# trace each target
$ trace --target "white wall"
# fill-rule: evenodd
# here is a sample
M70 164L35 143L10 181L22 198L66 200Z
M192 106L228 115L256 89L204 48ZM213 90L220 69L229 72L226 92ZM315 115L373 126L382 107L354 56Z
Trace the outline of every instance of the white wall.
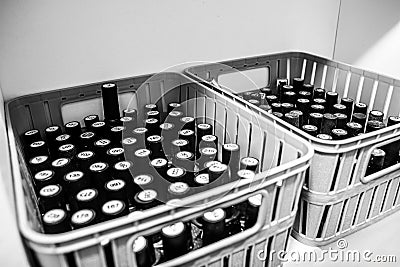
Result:
M307 51L328 57L332 57L339 0L306 0L302 1L290 0L275 1L271 0L256 0L248 2L237 0L181 0L159 1L154 0L120 1L91 0L83 1L57 1L47 0L37 1L3 0L0 5L0 79L6 99L29 93L115 78L156 72L175 64L191 61L212 61L289 50L300 50Z
M360 67L366 69L391 76L400 80L400 1L396 0L341 0L341 8L339 20L338 34L335 54L334 58Z

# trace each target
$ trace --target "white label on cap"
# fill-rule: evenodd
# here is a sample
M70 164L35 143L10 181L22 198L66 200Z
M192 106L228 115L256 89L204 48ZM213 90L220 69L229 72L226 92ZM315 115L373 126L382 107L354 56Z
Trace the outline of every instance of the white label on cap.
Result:
M56 185L50 185L43 187L39 192L41 196L48 197L56 194L61 190L60 186Z
M74 147L74 145L72 144L66 144L59 147L60 152L61 151L68 151L73 149Z
M71 172L67 174L66 173L65 179L69 181L75 181L80 179L84 176L83 172L79 171L74 171L72 172Z
M160 128L163 130L169 130L173 128L175 126L171 123L164 123L160 125Z
M75 121L73 121L68 123L64 126L67 127L74 127L78 126L79 123Z
M84 209L76 212L72 215L71 220L74 224L84 224L89 222L93 219L94 215L95 215L93 211L88 209Z
M195 121L194 120L194 118L192 117L183 117L182 116L181 121L186 123L191 122Z
M92 132L84 132L86 133L82 133L80 136L80 138L84 138L87 139L92 138L95 134Z
M102 211L107 214L115 214L119 212L124 209L125 206L123 202L119 200L113 200L106 202L102 207Z
M175 139L177 140L173 140L172 143L173 145L177 146L181 147L179 146L184 146L188 144L189 142L187 140L181 139Z
M70 160L66 158L61 158L57 159L52 162L52 166L55 167L62 167L66 165L70 162Z
M154 104L146 104L145 107L151 109L156 108L158 107Z
M157 111L150 111L148 112L147 113L148 116L158 115L160 113Z
M200 129L206 130L211 128L211 125L202 123L203 124L199 124L198 127Z
M373 110L372 112L371 110L371 115L376 116L382 116L383 113L379 111L375 110Z
M168 161L166 159L162 158L157 158L151 161L151 165L155 167L159 167L164 166L168 164Z
M217 139L216 136L212 135L206 135L202 137L202 140L208 142L213 142Z
M138 185L146 185L152 182L153 179L152 176L145 174L141 174L143 175L139 175L135 177L134 178L134 183Z
M110 149L109 150L109 154L114 155L119 155L123 153L124 153L124 149L122 148L112 148Z
M257 194L257 195L250 197L248 200L250 204L257 207L261 206L262 200L262 196L261 194Z
M176 107L180 107L182 105L178 103L170 103L169 106L176 108Z
M132 164L128 161L123 161L116 163L114 166L115 169L120 170L126 170L130 168Z
M66 217L66 213L64 210L60 209L54 209L45 213L45 214L43 217L43 221L47 224L56 224L61 221L62 221L62 219Z
M217 149L215 148L210 147L206 147L206 148L201 149L201 154L207 155L208 156L217 154Z
M162 139L162 137L158 135L153 135L151 136L150 136L146 139L150 142L160 142Z
M111 130L111 131L116 132L120 132L124 130L126 128L123 126L114 126L116 127L112 127Z
M133 252L136 253L141 251L145 248L147 244L147 240L142 236L140 236L136 239L135 240L133 244Z
M223 172L227 170L228 169L227 165L220 163L222 164L218 164L210 166L209 169L212 172Z
M89 167L91 171L101 171L107 168L107 164L102 162L96 162L98 163L94 163Z
M153 124L158 122L158 120L154 118L148 118L150 119L146 119L145 122L148 123L152 123Z
M193 157L193 153L186 151L181 151L177 153L176 156L179 159L189 159Z
M169 114L169 116L176 117L183 115L183 113L179 111L171 111Z
M169 191L173 193L181 194L187 192L189 190L189 186L185 183L181 182L175 182L177 183L172 183L169 187Z
M181 222L179 222L162 228L162 233L167 236L172 237L180 235L184 231L185 227L183 223Z
M167 170L167 175L170 177L174 177L174 178L183 176L185 173L185 172L182 168L176 167L174 167Z
M223 209L219 208L212 211L204 213L203 218L204 216L204 219L210 222L217 222L223 220L225 217L225 211Z
M46 156L39 156L35 157L30 160L31 164L39 164L44 162L49 158Z
M38 130L32 130L25 132L25 136L26 135L28 136L33 135L39 132Z
M95 145L100 146L105 146L110 144L111 142L110 140L106 139L99 139L101 140L97 140L95 143Z
M151 150L145 149L139 149L135 151L135 156L140 157L145 157L149 156L151 152L149 151Z
M88 120L92 120L96 119L96 115L88 115L90 116L86 116L85 119Z
M142 134L147 132L147 128L141 127L135 129L132 131L138 134Z
M206 168L210 168L212 166L222 164L221 162L217 161L208 161L210 162L206 162L205 165Z
M125 145L131 145L136 143L137 141L137 139L132 137L128 137L128 138L123 139L122 143Z
M78 153L78 157L84 159L86 159L91 157L95 154L91 151L85 151Z
M310 130L308 131L312 130L314 130L312 131L319 129L315 126L313 125L305 125L302 127L306 130Z
M126 113L136 113L136 109L128 108L123 111Z
M116 180L112 180L108 182L107 181L106 187L111 190L115 190L116 191L121 189L125 186L125 182L123 180L119 179L114 179Z
M194 135L194 131L193 131L189 129L185 129L180 131L179 130L179 134L185 136L187 136Z
M102 87L107 88L111 88L116 86L116 84L112 83L107 83L102 85L104 86Z
M54 172L50 170L44 170L42 171L41 171L35 174L35 179L40 181L45 180L53 176Z
M318 113L310 113L310 117L311 116L318 118L322 118L324 116L322 114Z
M238 172L238 176L243 179L253 179L255 177L255 173L253 171L249 170L239 170Z
M57 126L51 126L46 128L46 132L54 132L58 130L60 128Z
M92 189L85 189L81 191L77 194L77 199L80 201L86 201L90 200L96 196L97 194L96 190Z
M348 132L342 129L333 129L332 132L338 134L345 134Z
M254 166L258 164L258 160L256 158L250 157L246 157L244 158L243 158L241 162L244 164L245 164L249 166Z
M205 174L200 174L195 177L195 181L199 184L207 184L211 181L209 179L209 174L203 173Z
M156 198L157 196L157 192L153 190L149 189L148 190L144 190L138 193L138 199L144 202L147 202L152 200Z
M33 148L39 147L44 145L46 143L43 141L37 141L32 143L29 145Z
M105 126L105 122L96 122L92 124L92 127L100 127Z
M357 103L356 106L363 108L368 106L364 103Z
M56 137L57 142L58 141L64 141L70 138L70 135L66 134L63 134Z
M123 122L129 122L133 120L133 118L131 117L124 117L120 118L120 121Z

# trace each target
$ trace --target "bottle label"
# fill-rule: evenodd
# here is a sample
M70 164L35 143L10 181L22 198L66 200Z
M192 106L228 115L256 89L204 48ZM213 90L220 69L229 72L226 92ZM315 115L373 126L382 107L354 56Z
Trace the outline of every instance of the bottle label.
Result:
M124 139L123 138L122 144L125 145L131 145L136 143L137 141L137 139L132 137L128 137Z
M185 172L182 168L176 167L174 167L167 170L167 175L170 177L176 178L181 177L185 174Z
M35 174L35 176L34 176L36 180L41 181L46 180L50 178L54 175L54 172L50 170L45 170L41 171Z
M252 206L256 207L260 207L262 202L262 195L260 194L258 194L253 196L249 198L248 197L248 201Z
M67 174L66 173L65 179L68 181L75 181L81 179L84 175L84 173L80 171L74 171L72 172L71 172Z
M51 126L46 128L46 132L54 132L58 130L59 128L59 126Z
M182 122L187 123L193 122L195 119L192 117L182 117L181 120Z
M162 141L162 137L158 135L152 135L151 137L150 135L147 139L147 141L152 142L160 142Z
M127 170L132 166L131 162L127 161L123 161L116 163L114 166L115 169L118 170Z
M125 208L125 204L122 201L118 200L113 200L106 202L102 207L102 211L106 214L116 214L123 210Z
M216 155L217 153L217 149L215 148L210 147L206 147L206 148L201 149L201 154L203 154L209 156Z
M134 179L134 183L141 186L142 185L147 185L151 183L153 179L152 176L146 174L142 174L142 175L135 176Z
M58 141L65 141L69 139L70 137L71 136L67 134L63 134L56 137L57 142Z
M108 145L112 142L110 140L106 139L99 139L101 140L97 140L95 143L96 146L101 146L99 147L103 146L103 147Z
M155 167L161 167L166 166L168 165L168 161L166 159L162 158L158 158L156 159L155 159L151 161L151 165Z
M206 221L211 222L213 223L218 222L225 219L225 211L223 209L219 208L205 213L204 214L203 216Z
M195 177L195 179L196 183L204 185L209 183L210 182L209 178L209 174L203 173L205 174L200 174Z
M82 133L80 136L80 138L86 139L90 139L90 138L94 137L95 134L92 132L84 132L86 133Z
M256 158L250 157L246 157L244 158L243 158L241 162L246 165L249 166L254 166L258 165L258 161L259 162Z
M46 156L39 156L35 157L30 160L31 164L40 164L46 161L49 158Z
M186 140L182 139L177 139L173 141L172 140L172 144L179 147L184 146L189 144L190 143Z
M133 244L133 252L136 253L141 252L147 245L147 240L142 236L140 236L136 239L135 240Z
M77 194L77 200L80 201L88 201L96 197L97 195L97 191L93 189L85 189L81 191Z
M107 189L115 191L118 191L125 187L125 182L123 180L119 179L114 179L116 180L112 180L108 182L107 183L106 185Z
M120 155L124 153L124 149L122 148L113 148L109 149L109 154L112 155Z
M212 142L216 141L217 137L216 139L216 136L212 135L206 135L202 137L202 140L206 142Z
M93 157L94 153L91 151L85 151L78 153L78 158L85 159L87 159Z
M192 159L194 155L193 154L193 153L186 151L181 151L177 153L176 156L179 159L183 159L185 160Z
M149 189L150 190L144 190L138 193L138 199L141 201L145 202L149 202L157 198L157 192L153 190Z
M65 152L73 150L75 146L72 144L66 144L59 147L60 152L61 151Z
M63 167L67 165L70 161L69 159L65 158L61 158L57 159L52 162L52 166L55 167Z
M45 197L50 197L56 195L60 192L61 189L60 186L56 185L50 185L43 187L40 191L40 196Z
M169 130L175 127L174 126L172 123L164 123L160 125L160 128L163 130Z
M76 121L74 121L67 123L65 126L65 127L70 128L76 127L80 124Z
M140 157L142 158L147 157L151 154L151 151L147 149L139 149L135 151L135 156Z
M95 215L94 211L88 209L84 209L76 212L72 215L71 220L74 224L85 224L89 222L93 219Z
M255 177L255 173L253 171L249 170L239 170L238 172L238 176L242 179L253 179Z
M120 132L124 131L125 127L123 126L114 126L116 127L112 127L111 130L113 132Z
M211 128L211 125L210 124L200 123L202 124L198 124L198 128L203 130L207 130Z
M45 143L44 141L37 141L32 143L29 145L33 148L35 148L43 146Z
M185 183L181 182L177 182L175 183L174 183L169 186L169 190L171 193L178 194L183 194L189 191L189 186Z
M25 133L26 136L30 136L38 133L40 131L36 130L30 130L26 132Z
M60 222L66 217L66 213L64 210L60 209L54 209L47 212L46 213L43 217L43 221L47 224L56 224Z
M194 135L194 131L189 129L186 129L179 131L179 134L185 136L189 136Z
M91 126L95 128L101 127L105 126L105 122L96 122L91 125Z
M182 112L178 111L171 111L169 114L169 116L176 117L182 116L184 114Z
M179 222L162 228L162 233L167 236L170 237L174 237L179 235L183 233L185 228L184 224L181 222Z
M139 134L143 134L147 132L148 131L147 128L141 127L134 129L133 132Z
M95 172L100 172L106 169L107 168L107 164L102 162L98 162L93 164L88 168L92 171Z
M224 146L223 146L225 150L232 151L238 151L239 149L239 145L232 143L228 144L224 144Z

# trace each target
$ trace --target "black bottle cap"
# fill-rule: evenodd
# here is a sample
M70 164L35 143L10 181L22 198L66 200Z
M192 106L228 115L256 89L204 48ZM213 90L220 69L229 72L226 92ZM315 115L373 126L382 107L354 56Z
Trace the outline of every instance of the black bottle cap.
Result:
M99 122L94 122L91 126L91 131L93 131L96 135L99 138L103 138L107 136L107 128L106 123L102 121L97 121Z
M58 149L58 156L61 158L71 158L75 157L77 150L75 146L76 145L70 144L63 144L65 145L61 145Z
M173 102L174 103L170 103L168 104L168 108L167 112L170 113L172 111L176 110L180 110L181 108L181 104Z
M124 201L118 200L110 200L103 204L102 208L102 212L106 220L114 219L120 217L127 215L129 212L128 207Z
M136 238L133 244L133 252L135 253L137 266L153 266L156 260L154 249L154 248L151 243L145 237L141 236L137 237L139 238Z
M50 184L40 189L39 194L39 204L40 210L44 213L52 209L59 208L64 208L65 206L65 196L63 188L60 185L56 184Z
M107 163L103 162L96 162L89 166L90 176L92 179L93 184L96 185L96 189L101 190L99 191L103 190L103 187L105 183L106 182L110 179L109 172L109 166Z
M390 116L388 119L388 127L398 124L400 124L400 116Z
M86 177L84 172L80 171L74 171L67 173L64 177L64 182L65 186L64 187L67 195L71 197L72 197L82 190L90 185L90 181L89 181L88 177Z
M168 188L167 200L169 201L175 199L180 199L188 196L190 189L189 185L187 183L183 182L173 182L175 183L171 183Z
M84 189L77 193L74 197L74 202L71 203L73 207L74 210L87 209L94 209L99 216L100 208L100 203L98 190L94 188L86 188L88 189Z
M50 169L50 164L49 157L44 155L45 156L38 156L34 157L29 160L29 165L32 172L32 173L36 173L47 169Z
M328 141L329 140L333 140L332 136L327 134L319 134L318 133L317 138Z
M107 121L118 120L120 116L119 107L118 92L117 85L114 83L106 83L101 86L102 96L103 110L105 121Z
M48 147L45 141L39 140L41 141L36 141L30 144L29 143L28 156L29 158L42 155L49 155Z
M253 105L258 106L256 107L260 106L261 102L259 100L255 99L249 99L248 102Z
M64 125L66 134L72 135L71 136L72 138L76 140L79 136L81 133L81 126L79 122L77 121L72 121L70 122L69 122Z
M180 120L182 124L183 124L182 129L186 129L195 130L195 122L196 124L195 118L188 116L184 117L183 116Z
M283 113L279 112L272 112L273 115L281 119L283 119L284 116Z
M245 157L241 159L240 164L240 169L251 170L255 172L258 172L259 160L253 157Z
M313 92L313 98L316 99L325 99L326 97L326 90L322 88L315 88Z
M228 181L229 183L229 175L228 170L229 170L228 166L222 163L218 164L214 164L209 167L208 168L208 172L210 180L211 183L217 181L217 183L218 185L227 183Z
M65 144L74 143L72 137L68 134L63 134L58 136L57 136L55 140L55 146L58 147Z
M318 129L319 130L321 129L322 125L323 114L319 113L310 113L309 118L309 124L312 125L316 126Z
M301 98L311 100L312 98L312 93L309 91L300 91L298 94L300 99Z
M335 113L334 115L336 116L337 120L337 128L341 129L345 129L346 127L347 121L348 123L348 118L346 114L340 113Z
M303 84L303 89L301 90L306 91L312 93L314 89L314 85L310 84Z
M342 129L334 129L331 131L331 135L334 141L335 140L343 140L347 138L348 136L348 132L346 130Z
M95 133L90 131L83 133L79 136L79 145L81 150L90 150L94 148L94 143L96 139L97 138Z
M325 112L325 107L322 105L314 104L310 106L310 112L315 113L319 113L324 114Z
M268 104L271 105L273 104L271 103L275 103L279 101L277 96L275 95L267 95L265 98Z
M77 154L76 157L76 161L77 165L80 169L84 171L88 171L91 164L93 164L95 160L95 154L93 151L87 150L86 151L82 151Z
M26 131L23 135L23 139L25 143L26 144L30 144L34 142L39 141L42 139L40 134L39 130L35 129L33 129Z
M366 115L367 113L368 106L364 103L356 103L354 106L354 113L361 113Z
M336 127L336 119L337 119L335 115L334 114L326 113L323 116L322 125L320 131L320 133L325 134L330 134L332 130Z
M104 188L105 186L106 199L109 200L120 200L126 203L128 203L128 191L127 184L124 180L120 179L113 179L105 183Z
M160 121L157 119L151 118L149 118L145 120L145 126L147 129L148 130L146 134L148 135L146 136L155 135L159 135L161 130L160 131L159 124L160 126Z
M292 125L296 127L299 127L300 125L300 119L298 114L293 113L289 112L284 115L284 120Z
M293 77L292 83L294 88L296 92L301 91L303 88L304 83L304 79L303 79L299 77L295 77L294 79Z
M115 126L110 129L110 140L115 144L121 144L122 139L124 131L125 131L125 127L123 126Z
M367 122L366 132L368 133L370 132L379 130L385 128L386 126L383 122L374 120L371 120Z
M149 111L157 111L158 109L157 105L155 104L149 103L151 104L146 104L144 108L145 112L147 113Z
M363 128L361 124L354 122L350 122L346 124L346 128L349 137L353 137L358 136L358 134L362 133Z
M224 210L220 208L217 208L217 209L204 213L202 217L203 227L203 241L204 245L208 245L212 243L216 242L224 238L227 233L226 228L225 220L226 218L226 214Z
M172 167L167 170L166 177L167 180L173 183L173 182L184 181L185 179L186 174L186 170L180 167Z
M293 91L286 91L288 92L284 92L282 100L284 102L294 104L296 103L298 97L296 93Z
M155 158L164 157L163 148L163 137L159 135L152 135L146 138L146 147L151 151L151 155L150 157L154 159Z
M70 230L71 230L69 223L68 216L67 212L63 209L54 209L46 212L42 218L44 231L47 234L56 234L66 232Z
M282 109L282 113L284 114L288 113L294 109L294 105L290 103L282 103L281 105Z
M55 138L60 135L62 134L62 130L60 126L56 125L51 125L53 126L50 126L45 129L45 133L46 139L49 144L55 142Z
M138 210L144 210L149 209L158 205L159 203L159 201L157 199L158 195L157 191L156 191L152 189L146 189L144 190L139 192L134 196L136 207L137 205Z
M383 122L384 117L384 113L378 110L373 110L371 111L370 111L368 119L370 121L379 121Z
M85 209L77 211L71 216L71 225L73 229L79 229L88 226L93 225L96 221L96 213L94 210L90 209Z
M48 185L53 184L55 183L54 178L55 173L51 170L42 170L42 171L35 173L33 177L34 184L37 190L39 190L44 187Z
M354 100L351 98L342 98L341 100L341 104L345 105L346 107L346 112L342 112L340 113L345 113L350 119L353 112Z
M345 105L341 104L336 104L334 105L333 106L333 113L338 113L345 114L348 118L349 119L352 117L349 117L347 107Z
M317 126L313 125L303 125L302 130L311 135L315 137L318 133L318 129L319 130Z
M361 113L353 113L352 117L352 121L358 123L362 125L362 126L364 130L367 120L367 116L365 114Z
M111 149L111 141L108 139L100 139L94 142L94 149L96 153L99 157L106 156L107 151L110 147Z
M336 92L335 92L330 91L326 92L326 106L327 112L332 113L334 112L333 106L338 103L339 94Z
M162 228L161 233L162 238L164 246L164 255L167 260L186 254L190 249L190 243L192 242L191 237L188 233L187 224L180 222Z
M91 127L93 123L98 122L99 122L99 116L94 114L90 115L89 115L84 118L84 124L86 128L90 128Z
M271 108L273 112L278 112L282 113L282 104L278 102L275 102L271 104Z

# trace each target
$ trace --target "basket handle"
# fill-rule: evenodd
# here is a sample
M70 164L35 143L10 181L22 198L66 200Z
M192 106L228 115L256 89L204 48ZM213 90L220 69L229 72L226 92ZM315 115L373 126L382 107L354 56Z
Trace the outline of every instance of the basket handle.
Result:
M400 135L397 137L395 137L369 147L365 148L363 154L360 159L361 164L359 172L361 174L361 178L360 179L362 183L366 184L385 176L389 174L391 174L400 169L400 163L398 163L383 169L382 170L375 173L369 174L371 175L366 175L366 173L371 156L372 153L374 149L379 148L390 145L390 144L395 145L395 143L398 143L398 147L400 147Z
M216 251L219 251L233 244L244 242L256 234L263 229L266 223L268 211L267 202L268 192L264 189L254 192L248 192L238 197L232 197L233 193L224 197L216 204L211 207L208 207L200 212L196 212L182 219L182 221L189 220L193 217L198 217L206 211L218 208L225 208L242 202L252 196L261 194L262 200L258 215L257 220L254 226L242 232L196 250L190 252L182 256L161 264L157 267L178 266L182 266L194 260L198 260L206 255L209 255ZM174 219L158 227L141 232L134 235L128 240L127 245L128 255L132 255L128 258L129 266L137 266L136 259L134 254L131 249L136 238L141 235L149 235L154 234L159 231L163 227L173 223Z

